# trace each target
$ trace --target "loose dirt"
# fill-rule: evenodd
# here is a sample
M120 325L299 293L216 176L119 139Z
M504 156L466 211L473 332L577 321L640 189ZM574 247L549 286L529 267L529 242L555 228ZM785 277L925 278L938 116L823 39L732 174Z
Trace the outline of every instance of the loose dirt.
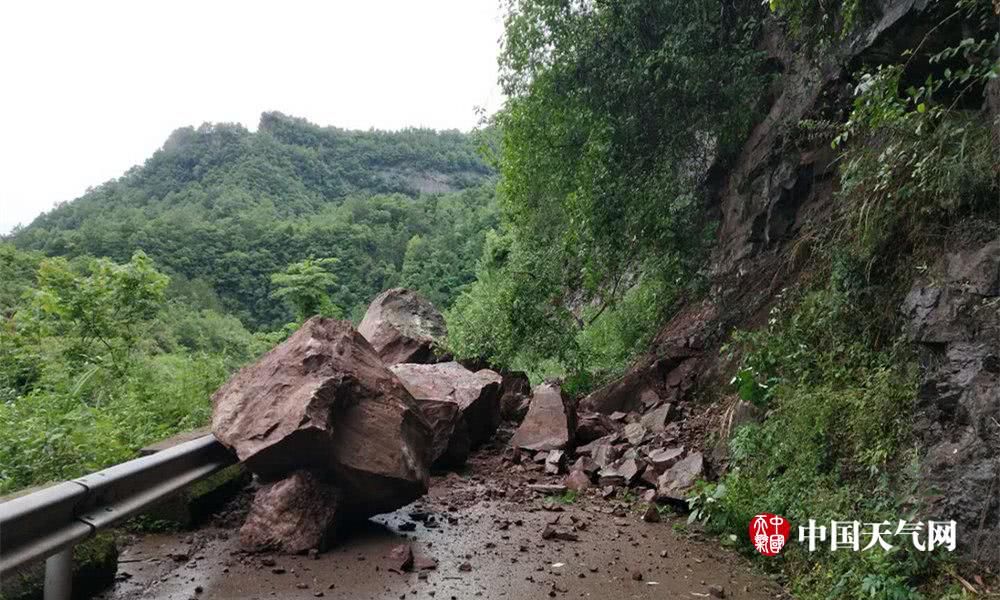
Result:
M768 599L784 596L779 586L752 568L746 559L720 545L718 540L686 529L682 518L665 514L659 522L644 522L641 517L648 507L633 497L604 499L597 489L572 499L545 497L527 488L529 483L557 483L561 478L542 476L540 464L513 464L502 456L505 444L497 442L474 454L463 472L435 474L429 495L400 510L359 523L326 553L301 556L245 553L239 549L237 530L246 509L247 496L238 497L206 526L194 532L144 535L134 538L121 554L118 580L114 587L100 597L109 600L219 598L314 598L373 599L380 598L487 599L566 598L633 599L698 598ZM415 559L410 571L399 571L398 546L409 543Z

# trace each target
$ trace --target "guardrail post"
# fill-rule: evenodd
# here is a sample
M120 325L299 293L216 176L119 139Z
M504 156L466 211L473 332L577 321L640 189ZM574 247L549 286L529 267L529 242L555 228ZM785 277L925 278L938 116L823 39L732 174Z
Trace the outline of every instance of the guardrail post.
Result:
M72 589L73 561L73 548L71 545L46 559L44 585L44 600L70 600Z

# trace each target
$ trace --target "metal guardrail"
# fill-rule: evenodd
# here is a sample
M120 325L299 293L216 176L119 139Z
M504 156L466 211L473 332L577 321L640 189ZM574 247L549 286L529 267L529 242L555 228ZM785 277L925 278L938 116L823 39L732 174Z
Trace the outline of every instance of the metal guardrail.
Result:
M53 486L0 504L0 577L27 563L46 558L45 599L62 600L70 597L72 573L72 550L74 545L104 529L135 515L193 483L235 463L237 459L210 434L151 455L129 461L89 475Z

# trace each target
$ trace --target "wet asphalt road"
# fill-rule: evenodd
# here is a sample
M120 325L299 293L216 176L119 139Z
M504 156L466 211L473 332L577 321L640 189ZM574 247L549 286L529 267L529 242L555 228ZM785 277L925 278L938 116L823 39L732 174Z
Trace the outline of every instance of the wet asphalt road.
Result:
M760 599L780 597L782 591L765 576L752 570L744 558L720 546L716 540L686 533L677 518L649 524L638 519L638 509L615 517L606 501L595 495L547 511L532 497L494 498L474 479L453 476L435 479L430 495L418 505L372 519L347 536L334 549L316 556L248 555L239 550L237 530L212 526L195 532L141 536L121 552L118 583L101 597L109 600L217 598L221 599L268 598L421 599L634 598L641 599L712 598L710 586L721 586L727 599ZM411 572L398 571L387 558L393 547L410 542L415 554L437 560L437 568ZM575 531L579 541L542 540L541 531L553 520L562 531ZM409 515L415 508L432 514L434 522L414 522Z

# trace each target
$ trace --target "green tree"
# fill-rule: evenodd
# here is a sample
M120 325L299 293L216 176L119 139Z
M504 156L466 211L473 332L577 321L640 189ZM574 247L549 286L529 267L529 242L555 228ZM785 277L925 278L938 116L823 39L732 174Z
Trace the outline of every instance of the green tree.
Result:
M159 311L169 279L155 270L149 258L140 251L126 264L118 265L106 259L90 260L86 276L76 273L64 258L43 260L38 269L38 288L34 294L32 312L38 317L34 324L50 335L58 335L69 342L69 354L76 362L98 364L108 363L118 372L124 371L128 358Z
M329 293L337 281L336 277L328 270L339 262L334 258L310 258L289 265L285 270L272 275L271 280L276 287L271 296L283 300L294 310L296 318L300 323L315 315L334 317L340 317L342 313L341 309L332 303Z
M499 135L486 137L500 172L497 192L503 223L494 244L486 246L477 279L456 302L449 321L453 349L460 356L472 353L504 366L528 356L555 359L567 372L590 370L592 357L614 357L619 370L647 337L624 325L631 319L655 327L680 286L689 285L703 262L714 224L706 215L708 172L730 162L753 122L764 83L760 55L753 47L758 23L753 18L733 19L733 5L722 8L712 0L566 2L562 0L511 0L505 21L500 80L509 102L487 125ZM616 347L613 353L584 348L601 339ZM602 320L609 321L598 334L580 334ZM764 6L746 12L766 13Z

